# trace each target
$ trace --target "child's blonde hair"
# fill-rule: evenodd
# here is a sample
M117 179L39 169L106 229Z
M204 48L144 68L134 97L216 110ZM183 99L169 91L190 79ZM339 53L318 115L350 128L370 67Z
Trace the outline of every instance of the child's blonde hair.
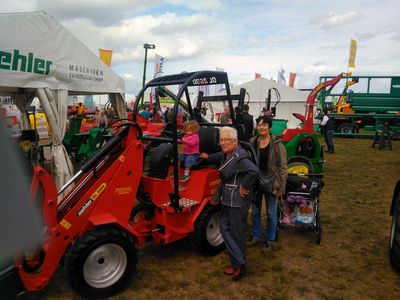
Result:
M197 121L193 120L189 121L185 123L184 122L183 128L185 132L188 131L194 132L197 133L199 132L199 129L200 127Z

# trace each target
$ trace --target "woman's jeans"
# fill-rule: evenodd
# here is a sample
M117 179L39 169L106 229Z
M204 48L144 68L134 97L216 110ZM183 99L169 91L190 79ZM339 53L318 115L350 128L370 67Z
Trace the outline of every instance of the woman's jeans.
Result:
M276 196L270 193L266 193L265 195L267 210L267 218L266 241L271 242L275 240L276 229L277 225L277 213ZM263 198L264 194L262 192L258 192L256 196L256 203L260 205L252 204L252 235L255 240L261 241L262 237L261 213Z

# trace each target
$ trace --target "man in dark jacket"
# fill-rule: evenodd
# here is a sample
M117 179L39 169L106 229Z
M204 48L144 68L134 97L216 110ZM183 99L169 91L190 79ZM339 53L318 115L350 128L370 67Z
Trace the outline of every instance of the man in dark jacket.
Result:
M253 135L254 129L256 126L254 118L250 113L249 115L249 106L246 104L244 104L243 107L243 114L242 112L243 118L243 122L245 129L245 141L248 142Z
M229 254L231 265L224 268L224 273L228 275L233 276L233 280L238 280L246 273L245 237L245 233L247 226L247 217L252 197L252 190L254 185L259 178L259 172L257 167L250 159L246 151L238 146L237 130L231 127L224 127L220 129L220 141L222 152L209 155L202 153L201 157L207 159L212 163L220 163L219 172L221 182L218 191L222 207L220 219L220 230Z

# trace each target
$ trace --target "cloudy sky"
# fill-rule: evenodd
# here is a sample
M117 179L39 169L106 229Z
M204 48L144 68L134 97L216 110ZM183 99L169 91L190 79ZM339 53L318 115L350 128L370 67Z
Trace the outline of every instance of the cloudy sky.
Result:
M263 77L276 79L278 69L283 68L287 77L290 71L297 73L296 88L309 88L316 85L320 75L334 75L347 70L350 39L357 39L358 49L354 74L359 75L400 75L400 22L399 17L400 1L396 0L234 0L102 0L91 1L75 0L62 1L53 0L0 0L0 12L45 11L55 18L97 55L100 48L113 50L112 68L125 79L127 94L135 94L140 90L143 75L144 43L156 44L156 50L149 50L148 57L147 79L154 75L154 53L165 57L164 74L171 74L189 71L222 68L227 72L231 82L236 85L254 79L254 72L261 73Z

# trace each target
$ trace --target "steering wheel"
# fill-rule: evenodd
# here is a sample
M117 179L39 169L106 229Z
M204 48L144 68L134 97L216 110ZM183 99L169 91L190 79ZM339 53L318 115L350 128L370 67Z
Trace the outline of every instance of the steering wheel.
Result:
M141 139L142 137L142 130L140 126L135 122L130 119L125 118L121 118L114 121L110 126L110 127L114 125L118 122L127 121L126 123L122 123L113 127L112 129L112 133L113 135L117 135L120 131L119 129L123 127L130 126L132 126L136 128L138 132L138 138Z
M161 133L161 136L168 138L173 138L173 132L171 126L167 126L169 125L167 124L164 129ZM181 132L179 133L178 131L177 135L178 139L183 137L183 133Z

